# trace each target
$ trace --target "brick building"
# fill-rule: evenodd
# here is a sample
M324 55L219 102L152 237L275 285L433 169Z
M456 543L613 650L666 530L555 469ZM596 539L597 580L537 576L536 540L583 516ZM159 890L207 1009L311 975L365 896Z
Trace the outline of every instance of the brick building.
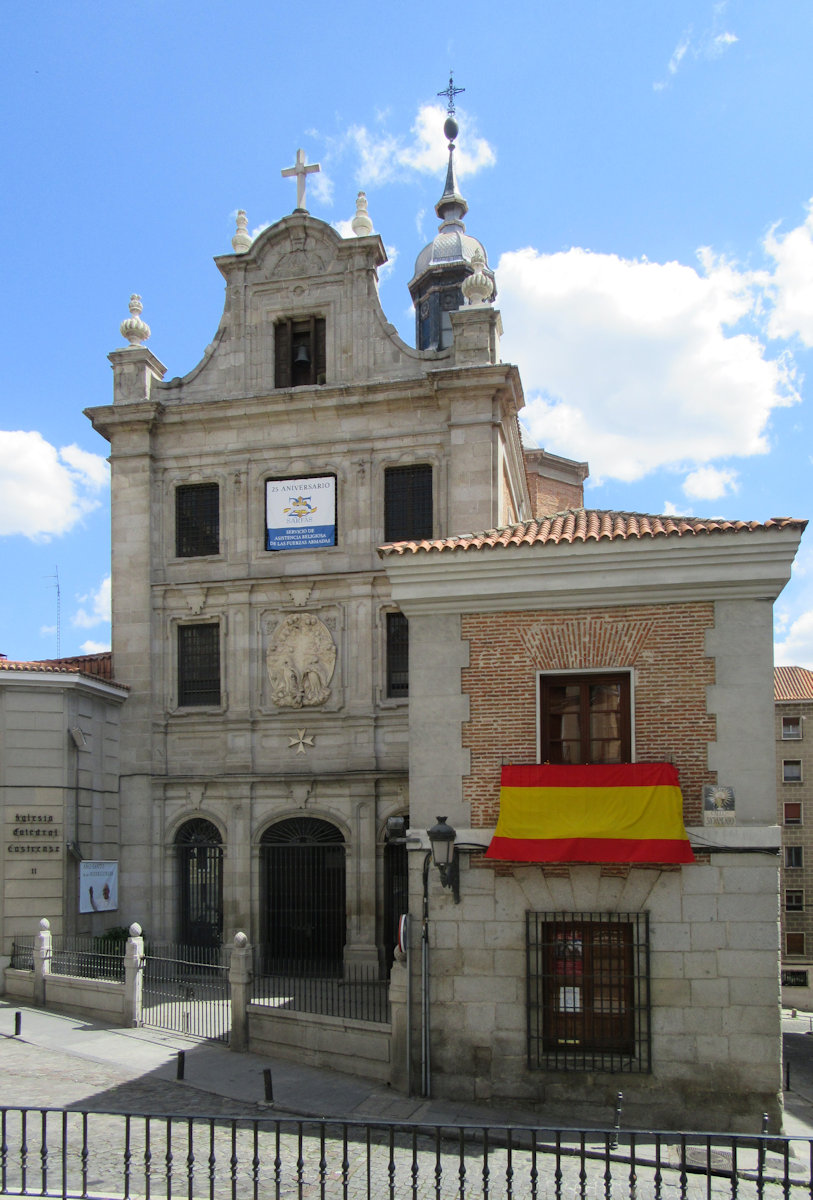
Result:
M813 811L810 805L813 782L813 726L807 727L807 721L813 714L813 672L799 667L775 667L774 674L778 822L782 830L783 847L780 876L782 943L782 995L785 1006L809 1009L813 1006L813 981L811 975L813 960L813 840L811 834Z
M804 522L784 520L750 524L575 510L501 530L381 548L396 602L408 617L410 632L410 819L414 830L426 830L443 814L457 833L460 904L429 874L428 972L412 981L428 998L432 1025L420 1067L439 1095L508 1098L567 1107L575 1120L606 1122L622 1089L626 1120L670 1129L690 1122L708 1128L754 1128L763 1110L778 1120L781 1106L777 896L779 843L771 737L772 601L785 584ZM547 861L491 860L472 848L490 846L510 790L500 786L506 765L549 763L565 776L586 762L664 764L679 771L684 825L694 851L694 862L630 861L627 852L602 858L566 851ZM419 910L422 857L416 846L411 873L412 912ZM549 813L540 802L527 838L544 840ZM706 798L722 794L736 806L721 817Z

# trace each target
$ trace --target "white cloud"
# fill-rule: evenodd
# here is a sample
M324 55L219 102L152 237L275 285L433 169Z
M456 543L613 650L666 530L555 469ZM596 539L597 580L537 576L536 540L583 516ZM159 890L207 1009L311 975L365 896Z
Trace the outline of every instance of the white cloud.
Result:
M448 144L443 132L447 112L441 104L421 105L412 126L410 140L385 131L376 133L361 125L353 125L347 132L345 140L359 158L355 177L361 187L372 187L406 177L412 172L442 176L448 162ZM488 141L477 134L473 119L461 113L459 117L460 132L455 144L455 169L458 181L496 163L496 153Z
M771 336L787 338L797 334L805 346L813 346L813 199L808 204L808 214L804 222L781 237L777 234L775 225L768 233L764 242L765 250L775 262L770 288L773 306L769 316L768 329Z
M111 648L110 641L104 642L100 642L89 640L80 645L80 651L84 654L96 654L108 652Z
M813 671L813 610L807 610L788 625L787 618L778 622L777 633L785 636L774 643L775 665L800 666Z
M697 500L709 500L718 499L738 490L738 475L736 471L712 466L704 466L690 473L683 482L683 490L688 497Z
M352 226L352 219L333 221L332 226L341 237L349 239L356 236Z
M94 495L108 482L108 465L103 457L83 451L73 445L58 449L45 440L38 431L0 431L0 536L22 535L33 540L45 541L68 532L88 513L100 505Z
M698 491L713 482L695 473L714 459L766 453L772 410L799 401L790 360L765 358L765 345L752 333L730 331L741 321L758 316L764 279L703 251L698 270L675 262L658 264L577 249L545 256L530 248L504 254L496 270L506 334L502 345L503 357L521 366L528 404L522 416L536 442L558 453L590 461L593 479L607 477L630 482L664 466L694 476L688 494L700 499ZM734 484L733 473L717 472L716 487Z
M98 624L111 621L111 577L107 576L102 581L98 589L94 592L77 598L80 605L89 605L89 609L81 606L72 618L72 625L81 628L91 628Z
M730 30L721 27L727 5L727 0L714 4L712 11L712 21L710 26L696 35L692 25L682 34L667 64L667 78L654 83L653 86L656 91L663 91L675 76L685 60L705 60L710 61L718 58L739 40L736 34Z

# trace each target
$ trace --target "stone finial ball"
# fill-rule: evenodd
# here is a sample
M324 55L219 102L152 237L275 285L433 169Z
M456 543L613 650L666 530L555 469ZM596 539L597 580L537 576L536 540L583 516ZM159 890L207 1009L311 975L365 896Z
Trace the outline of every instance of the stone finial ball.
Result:
M448 140L452 141L457 137L459 130L458 122L451 115L446 118L444 125L444 133Z
M129 932L130 936L134 938L141 936L143 931L141 926L138 922L133 922L129 927Z
M42 930L46 930L50 929L50 922L48 918L44 918L40 920L40 927Z
M247 936L244 932L238 932L234 938L234 945L239 948L242 948L246 946L248 941Z

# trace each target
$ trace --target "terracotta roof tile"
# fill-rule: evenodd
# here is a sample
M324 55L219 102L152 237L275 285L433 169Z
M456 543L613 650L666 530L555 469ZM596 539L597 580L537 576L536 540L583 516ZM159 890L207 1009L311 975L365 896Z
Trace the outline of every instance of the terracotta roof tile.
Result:
M775 701L808 700L813 700L813 671L797 666L781 666L774 669Z
M422 551L473 550L513 546L676 537L722 535L741 532L791 528L804 530L807 521L790 518L774 518L764 522L750 522L663 515L654 515L580 508L565 510L546 517L477 533L463 534L441 539L389 543L378 548L381 555L402 555Z
M112 653L110 651L97 654L45 660L23 661L10 660L0 657L0 671L12 672L27 671L38 671L48 673L77 673L114 682L112 674Z

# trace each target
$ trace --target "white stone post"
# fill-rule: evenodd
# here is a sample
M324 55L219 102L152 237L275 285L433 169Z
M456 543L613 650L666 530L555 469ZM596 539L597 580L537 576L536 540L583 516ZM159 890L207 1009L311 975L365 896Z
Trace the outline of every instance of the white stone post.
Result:
M390 1084L393 1089L405 1095L411 1094L411 1065L408 1061L408 1050L409 1046L408 1029L409 1012L408 1007L409 971L406 953L396 948L390 975L389 994L391 1017Z
M248 1037L247 1006L250 1000L250 984L253 978L252 961L252 949L244 932L238 932L234 938L229 970L231 1014L231 1029L229 1048L234 1051L243 1052L248 1050Z
M142 1022L143 973L145 958L142 926L134 922L129 929L129 937L126 945L124 958L125 980L125 992L123 1018L123 1027L140 1027Z
M51 968L52 944L52 935L50 929L50 921L44 917L40 922L40 930L34 954L34 1004L45 1007L46 999L46 977L50 974Z

